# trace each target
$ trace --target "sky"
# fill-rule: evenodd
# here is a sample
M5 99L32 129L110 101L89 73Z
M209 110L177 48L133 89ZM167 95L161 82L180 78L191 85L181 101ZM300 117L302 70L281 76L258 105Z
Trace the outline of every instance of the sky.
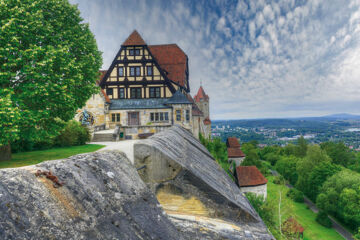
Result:
M319 116L336 113L345 113L360 114L360 0L311 0L307 1L283 0L275 1L259 0L253 1L201 0L70 0L72 4L77 4L84 21L88 22L97 42L99 50L103 52L103 69L108 69L120 46L135 28L149 45L175 43L179 45L187 55L189 59L190 84L191 94L195 95L201 83L210 98L210 113L212 119L233 119Z

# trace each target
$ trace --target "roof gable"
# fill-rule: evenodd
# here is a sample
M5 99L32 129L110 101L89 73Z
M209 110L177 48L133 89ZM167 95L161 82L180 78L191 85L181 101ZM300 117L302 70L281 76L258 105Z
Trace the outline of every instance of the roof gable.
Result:
M236 170L238 181L239 186L242 187L252 186L263 185L267 183L267 180L261 173L257 168L256 166L238 166L236 169Z
M122 45L125 46L143 45L146 45L145 41L143 39L140 35L136 30L134 30L123 43Z

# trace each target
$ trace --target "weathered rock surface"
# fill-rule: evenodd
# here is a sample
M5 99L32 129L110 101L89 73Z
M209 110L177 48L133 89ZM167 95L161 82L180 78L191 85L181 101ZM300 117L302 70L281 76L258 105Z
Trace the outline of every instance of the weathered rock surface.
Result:
M189 239L188 235L179 231L164 213L153 193L149 190L140 178L135 169L121 152L104 152L78 155L64 160L48 161L34 166L12 169L0 169L0 239L88 239ZM43 176L38 177L34 176L37 170L51 171L65 185L57 188L53 188L53 182Z
M176 226L191 235L193 239L273 239L272 235L268 233L266 226L236 185L214 160L205 147L186 130L178 126L174 126L168 130L157 134L146 140L134 144L134 163L137 168L142 168L138 172L141 177L156 194L159 201Z

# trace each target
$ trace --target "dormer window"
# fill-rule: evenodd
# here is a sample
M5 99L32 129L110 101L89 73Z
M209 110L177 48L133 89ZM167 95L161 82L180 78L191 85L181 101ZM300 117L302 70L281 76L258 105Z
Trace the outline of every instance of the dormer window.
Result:
M132 56L134 56L134 49L130 49L129 51L129 55Z
M138 56L140 55L140 49L135 49L135 55Z

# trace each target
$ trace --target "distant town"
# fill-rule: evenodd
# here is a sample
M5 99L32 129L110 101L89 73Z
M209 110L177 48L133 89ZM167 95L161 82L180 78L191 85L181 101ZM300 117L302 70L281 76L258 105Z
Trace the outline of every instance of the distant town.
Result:
M224 141L230 136L235 136L240 139L241 143L247 142L253 140L258 141L260 147L264 147L270 145L278 145L283 146L296 141L301 135L310 143L319 143L328 141L343 142L351 149L358 151L360 151L360 117L356 115L342 114L337 114L323 117L283 119L263 119L241 120L223 120L213 121L212 132L212 137L219 137Z

